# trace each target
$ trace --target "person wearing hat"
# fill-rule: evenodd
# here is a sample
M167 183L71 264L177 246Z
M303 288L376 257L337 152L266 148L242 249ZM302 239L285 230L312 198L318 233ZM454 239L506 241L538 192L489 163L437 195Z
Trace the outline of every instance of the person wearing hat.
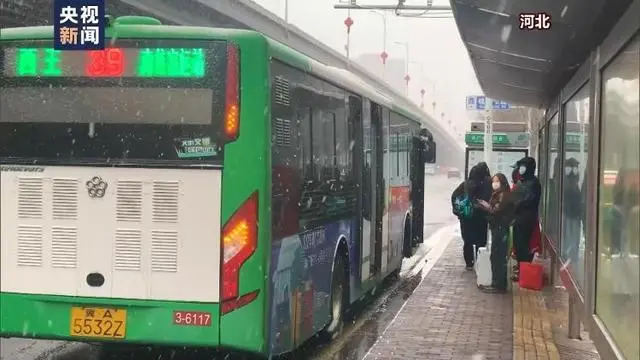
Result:
M451 203L453 214L457 216L460 222L461 234L463 242L463 255L467 270L473 270L478 248L487 246L488 228L487 215L480 211L473 211L475 203L479 200L490 201L492 193L491 179L488 167L485 162L481 162L471 168L468 179L462 182L453 192L451 196Z
M539 251L539 235L537 241L535 241L536 230L539 234L539 205L541 197L541 185L538 179L535 175L536 165L535 159L531 157L524 157L516 163L514 167L518 170L519 180L513 192L513 198L515 205L515 214L513 225L513 242L517 264L521 262L532 262L535 252ZM514 276L513 280L518 280L518 269L514 269ZM532 245L532 240L537 243Z

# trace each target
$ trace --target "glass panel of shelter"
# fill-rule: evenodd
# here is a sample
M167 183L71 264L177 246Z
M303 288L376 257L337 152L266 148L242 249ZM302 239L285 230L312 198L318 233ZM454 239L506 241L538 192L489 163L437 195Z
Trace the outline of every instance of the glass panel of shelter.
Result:
M630 43L602 70L602 83L599 174L598 217L596 295L596 313L602 321L619 349L627 359L640 359L640 327L639 323L640 313L640 155L640 36L636 35Z
M586 226L586 182L585 170L588 159L587 132L589 121L589 104L590 88L588 82L564 105L564 131L563 162L560 176L563 177L561 195L558 199L562 204L561 223L562 235L560 241L560 255L563 262L562 266L569 270L581 289L584 289L584 285Z
M547 149L548 147L547 157L545 193L545 234L558 246L560 222L559 219L560 196L560 189L562 173L560 168L562 158L558 157L558 153L560 149L559 124L559 114L555 114L552 118L547 127Z

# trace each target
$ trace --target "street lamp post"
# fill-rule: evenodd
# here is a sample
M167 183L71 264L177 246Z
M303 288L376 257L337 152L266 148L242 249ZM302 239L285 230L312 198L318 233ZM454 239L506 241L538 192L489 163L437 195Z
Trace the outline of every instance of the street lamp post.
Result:
M423 62L415 61L411 61L410 63L418 66L420 70L419 73L420 74L418 80L418 82L421 87L420 93L421 95L421 108L424 108L424 97L426 93L426 91L424 88L424 84L426 79L424 75L424 64ZM435 95L435 90L434 92L434 97Z
M288 39L290 35L289 12L289 0L285 0L284 7L284 11L285 31L285 35Z
M284 7L284 19L286 24L288 25L289 23L289 1L287 0L285 0Z
M405 66L406 74L404 78L404 79L406 83L406 94L404 95L408 96L409 92L409 82L411 78L409 74L409 61L410 63L409 54L409 43L407 42L395 42L396 44L401 45L405 47Z
M386 61L389 55L388 56L387 49L387 19L385 14L374 11L369 11L372 13L377 15L381 17L383 22L383 46L382 44L383 49L380 55L383 67L383 80L386 80Z
M493 133L493 123L492 112L489 110L485 110L485 125L484 131L485 129L484 137L484 160L488 165L490 169L492 165L492 157L493 145L492 141Z

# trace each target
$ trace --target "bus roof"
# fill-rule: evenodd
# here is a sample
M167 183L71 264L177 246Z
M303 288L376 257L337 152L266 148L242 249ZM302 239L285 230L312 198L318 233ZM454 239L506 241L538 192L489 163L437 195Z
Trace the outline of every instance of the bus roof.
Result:
M223 40L261 36L253 30L188 26L162 25L141 25L127 24L117 25L107 28L106 37L149 38L153 39L164 38L170 38L181 39L185 38L206 39L218 39ZM32 39L53 39L53 26L34 26L32 27L4 28L0 32L0 41Z
M271 38L265 37L267 40L275 58L276 58L302 70L313 74L325 79L359 95L364 96L400 114L418 122L425 123L426 114L408 99L380 89L368 83L363 79L346 69L328 65L314 59Z

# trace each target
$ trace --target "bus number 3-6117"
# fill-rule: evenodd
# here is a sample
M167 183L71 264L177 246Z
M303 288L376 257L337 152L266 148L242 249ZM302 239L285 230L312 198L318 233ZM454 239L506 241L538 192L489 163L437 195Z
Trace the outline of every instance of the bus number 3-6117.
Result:
M211 326L211 314L203 312L183 311L174 311L174 325L200 326Z

